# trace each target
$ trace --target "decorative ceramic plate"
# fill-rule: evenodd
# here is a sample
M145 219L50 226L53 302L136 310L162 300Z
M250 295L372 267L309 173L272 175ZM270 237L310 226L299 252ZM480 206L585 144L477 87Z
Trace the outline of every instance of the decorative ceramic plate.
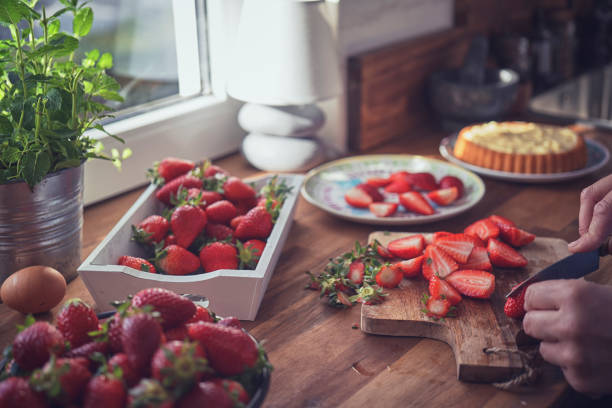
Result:
M441 141L439 149L442 156L451 162L459 165L482 175L501 180L529 183L548 183L565 181L581 177L594 172L606 165L610 158L610 153L604 145L594 140L589 139L585 139L587 150L587 163L584 168L568 172L543 174L527 174L507 172L489 169L471 164L463 161L454 156L453 152L457 134L445 138Z
M314 205L329 213L345 219L361 223L383 225L413 225L429 223L449 218L468 210L478 203L484 195L485 187L481 179L473 173L458 166L440 160L414 155L369 155L358 156L337 160L320 166L310 171L307 175L301 191L304 198ZM392 173L401 170L412 172L429 172L438 180L447 175L458 177L464 184L464 195L450 205L446 206L439 206L430 201L436 213L429 215L422 215L407 211L400 205L397 212L392 217L377 217L366 208L355 208L346 203L344 196L348 190L372 177L387 177ZM397 194L386 194L381 189L386 201L398 202Z

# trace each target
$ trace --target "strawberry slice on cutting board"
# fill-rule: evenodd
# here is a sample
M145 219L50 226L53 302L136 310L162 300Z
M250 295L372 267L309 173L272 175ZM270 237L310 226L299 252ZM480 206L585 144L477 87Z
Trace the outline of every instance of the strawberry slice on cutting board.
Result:
M483 247L475 247L469 257L466 263L462 264L461 267L463 269L472 269L490 271L492 270L492 265L488 253L487 249Z
M440 248L433 245L428 245L425 250L422 271L424 278L429 280L435 275L441 278L444 278L460 268L459 266L452 257Z
M410 236L394 240L389 243L387 247L388 251L393 255L400 258L405 259L409 259L413 258L422 254L424 247L424 237L420 234Z
M504 225L499 225L500 233L500 238L505 242L515 247L521 247L526 245L534 241L536 237L535 235L529 232L516 227L512 227Z
M494 222L489 219L483 219L475 222L466 228L464 231L465 234L474 236L479 238L484 241L486 241L490 238L497 238L500 232L498 226Z
M475 246L472 238L464 234L451 234L453 235L444 236L439 238L435 241L435 245L443 250L459 263L463 264L467 262L471 253Z
M510 246L496 239L490 239L487 248L490 260L493 266L511 268L519 268L527 265L527 259L522 255Z
M455 305L462 300L462 296L456 289L443 279L441 279L435 275L430 279L428 288L430 294L432 298L443 298L448 300L451 305Z
M475 270L458 270L446 277L446 281L456 289L460 293L466 296L475 298L488 299L494 291L495 287L495 276L487 271Z

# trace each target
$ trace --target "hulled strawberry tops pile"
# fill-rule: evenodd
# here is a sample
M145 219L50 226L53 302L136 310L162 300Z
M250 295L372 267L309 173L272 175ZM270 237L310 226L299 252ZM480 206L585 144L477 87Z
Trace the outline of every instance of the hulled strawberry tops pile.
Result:
M152 214L133 226L133 239L142 244L150 256L146 259L125 254L119 258L118 263L141 271L179 275L209 272L221 269L255 269L289 189L275 177L270 180L260 191L219 167L206 161L201 167L189 160L166 158L154 166L149 175L159 187L155 194L156 198L167 206L163 214Z

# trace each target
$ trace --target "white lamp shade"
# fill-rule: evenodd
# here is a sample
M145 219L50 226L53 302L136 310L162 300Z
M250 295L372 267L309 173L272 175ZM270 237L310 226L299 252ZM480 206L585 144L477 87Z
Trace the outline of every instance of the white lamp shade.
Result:
M341 92L341 83L336 45L329 25L321 13L320 6L321 1L279 0L244 0L233 56L227 91L232 97L244 101L268 105L301 105L336 96Z

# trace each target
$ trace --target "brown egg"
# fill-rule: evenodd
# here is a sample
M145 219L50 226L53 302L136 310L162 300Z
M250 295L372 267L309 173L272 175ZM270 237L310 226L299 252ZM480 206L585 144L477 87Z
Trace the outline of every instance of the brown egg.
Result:
M47 312L59 303L64 297L66 290L66 282L64 277L56 270L47 266L31 266L19 270L11 275L5 280L0 289L0 296L3 302L11 308L25 314Z

